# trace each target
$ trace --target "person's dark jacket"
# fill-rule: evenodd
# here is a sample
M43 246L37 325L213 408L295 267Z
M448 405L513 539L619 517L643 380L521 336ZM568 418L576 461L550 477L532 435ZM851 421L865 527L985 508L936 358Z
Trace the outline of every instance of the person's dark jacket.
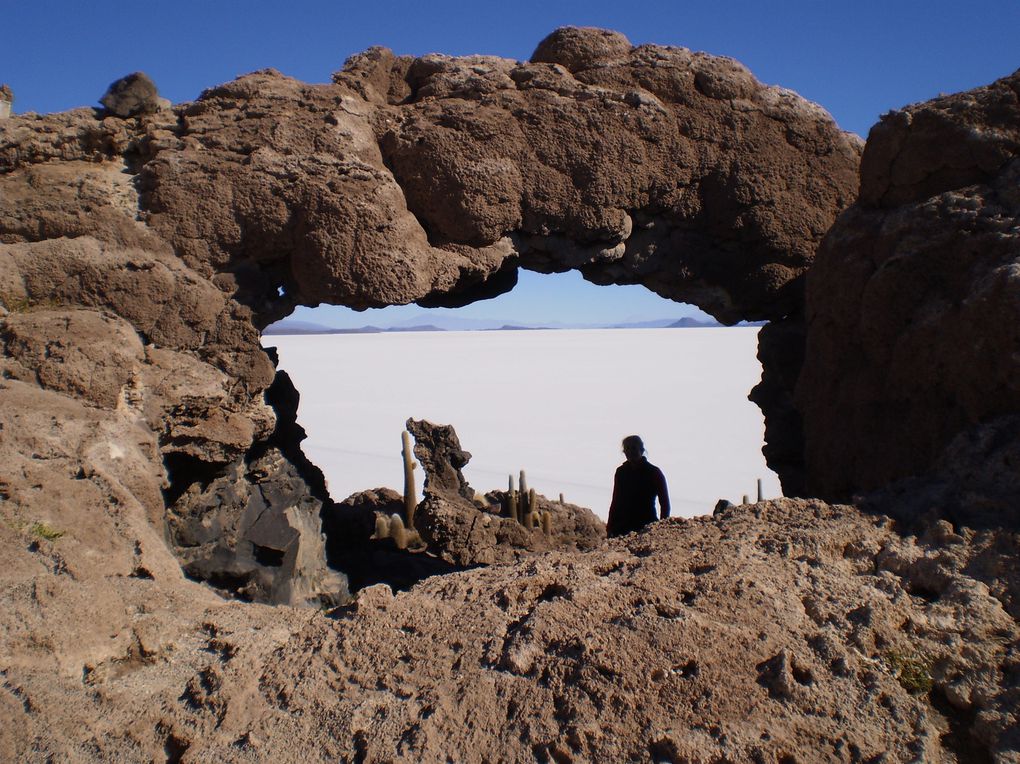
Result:
M663 519L669 516L670 506L665 478L661 470L648 462L646 458L642 457L638 460L625 462L616 469L613 496L607 526L607 535L611 537L626 534L639 529L656 520L655 507L655 499L659 498L660 512Z

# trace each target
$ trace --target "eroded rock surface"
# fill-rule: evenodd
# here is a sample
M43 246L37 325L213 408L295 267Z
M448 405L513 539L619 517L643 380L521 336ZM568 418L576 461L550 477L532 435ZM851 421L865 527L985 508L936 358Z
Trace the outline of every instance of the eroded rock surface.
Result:
M1020 234L1017 227L1020 211L1020 72L985 87L889 113L871 130L861 169L861 193L858 202L839 219L825 239L808 277L806 361L797 387L797 407L804 416L807 492L835 498L885 485L892 480L930 471L954 436L1020 410Z
M83 685L79 661L67 659L66 678L57 679L23 643L8 651L0 697L8 723L0 729L0 755L11 760L39 757L164 758L166 750L194 760L241 761L279 756L308 761L493 761L764 760L935 762L1008 761L1017 754L1017 580L1001 574L1016 562L1015 535L936 524L917 537L903 538L888 519L818 502L777 501L728 510L715 518L660 521L641 533L610 541L599 554L557 553L434 579L396 596L385 585L362 589L354 606L329 617L305 611L208 602L180 605L173 620L160 609L133 616L115 641L104 637L105 662L93 657ZM158 604L159 581L125 577L122 583ZM37 612L24 609L26 629L39 629ZM23 550L16 559L23 565L35 557ZM58 553L62 540L40 543ZM97 649L83 642L82 657Z
M0 758L7 760L252 760L286 756L302 760L789 760L807 750L824 760L1014 761L1018 755L1016 535L1000 525L1015 501L1017 158L1017 75L986 88L893 113L875 129L864 160L860 200L829 233L809 285L807 341L795 408L789 398L799 361L800 284L820 238L855 195L859 144L817 107L782 89L761 86L739 63L675 48L632 45L614 32L568 29L552 34L527 63L489 57L396 57L381 48L353 57L330 85L306 85L267 69L206 91L196 102L121 118L90 109L0 121L0 612ZM577 269L595 283L640 283L727 320L784 319L762 339L768 377L755 395L770 408L769 456L798 481L797 416L804 416L807 489L834 496L918 472L946 479L936 492L872 494L873 507L900 517L902 524L815 502L770 502L695 521L668 521L589 553L561 551L430 581L405 594L370 585L333 620L314 610L225 601L183 574L259 601L321 605L345 598L345 581L325 565L319 513L328 500L324 479L300 452L296 393L259 345L258 330L301 303L457 305L510 289L520 266L542 271ZM474 506L458 491L425 497L467 527L466 560L507 548L476 529L522 529Z
M860 140L840 131L825 112L788 91L764 86L735 61L659 46L633 47L619 34L563 29L543 42L531 63L481 56L402 58L378 48L352 58L329 86L308 86L267 69L210 90L181 110L181 124L172 134L147 143L154 156L140 171L148 220L196 270L229 272L266 324L295 305L337 302L359 308L399 303L456 304L511 289L518 265L545 271L579 270L596 283L642 283L664 295L696 303L723 320L781 317L799 304L798 280L835 215L854 199Z
M353 57L329 85L307 85L268 69L207 90L193 103L163 109L151 81L137 73L113 84L100 109L13 117L0 127L0 302L11 317L3 331L7 375L105 408L131 407L155 437L166 474L162 508L168 536L190 574L235 592L278 601L295 577L320 584L297 587L313 600L337 596L327 570L280 564L295 549L321 550L315 515L328 499L321 477L300 453L292 410L281 416L280 401L267 405L274 365L258 345L258 329L301 304L338 303L360 308L400 303L457 304L511 289L520 266L551 272L575 268L599 283L642 283L668 296L694 301L725 320L782 316L798 303L798 281L821 235L853 194L860 142L840 131L822 110L787 91L762 85L734 61L660 46L633 46L618 33L565 28L544 39L530 63L487 57L404 59L378 48Z
M548 513L548 528L508 516L509 500L506 493L491 492L481 497L469 486L461 471L472 455L463 450L453 427L409 418L406 426L415 439L414 454L425 471L424 496L415 511L414 525L432 553L453 565L464 567L518 560L530 553L557 549L590 550L600 546L606 537L605 525L590 509L569 504L556 503L536 494L536 514Z

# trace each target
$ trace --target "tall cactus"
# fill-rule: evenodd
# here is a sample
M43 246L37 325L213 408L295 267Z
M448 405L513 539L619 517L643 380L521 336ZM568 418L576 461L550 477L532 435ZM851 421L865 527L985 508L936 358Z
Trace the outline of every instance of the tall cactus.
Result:
M413 472L416 466L413 459L409 432L405 429L402 433L402 451L404 471L404 496L405 514L408 528L414 528L414 515L417 504L414 476Z
M545 534L551 536L552 534L552 514L548 510L541 512L541 522L542 528Z
M535 489L531 488L528 493L528 508L529 512L534 513L538 511L537 495Z
M522 469L519 474L519 490L521 497L525 497L529 496L529 489L528 489L525 471Z

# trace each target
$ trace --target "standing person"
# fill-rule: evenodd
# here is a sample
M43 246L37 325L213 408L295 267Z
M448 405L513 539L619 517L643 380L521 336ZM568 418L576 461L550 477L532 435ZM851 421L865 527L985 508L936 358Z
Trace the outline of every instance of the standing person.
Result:
M642 440L636 434L623 439L622 444L626 461L616 469L613 496L607 526L607 536L611 537L623 535L639 529L656 520L655 501L658 497L660 519L669 518L670 508L666 480L661 470L647 461Z

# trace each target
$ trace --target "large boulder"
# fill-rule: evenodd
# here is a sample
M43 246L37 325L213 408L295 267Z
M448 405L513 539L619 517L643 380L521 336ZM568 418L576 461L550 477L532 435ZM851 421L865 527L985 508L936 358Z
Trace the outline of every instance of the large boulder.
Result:
M936 465L947 445L959 434L1020 410L1020 237L1020 109L1020 71L984 87L888 113L871 131L862 163L860 197L856 204L839 218L823 242L807 280L807 338L804 367L797 386L797 405L804 421L807 493L834 498L880 487L893 480L924 473Z
M126 118L157 111L169 107L169 102L159 97L157 87L144 72L136 72L119 79L110 85L100 102L109 114L122 118Z

